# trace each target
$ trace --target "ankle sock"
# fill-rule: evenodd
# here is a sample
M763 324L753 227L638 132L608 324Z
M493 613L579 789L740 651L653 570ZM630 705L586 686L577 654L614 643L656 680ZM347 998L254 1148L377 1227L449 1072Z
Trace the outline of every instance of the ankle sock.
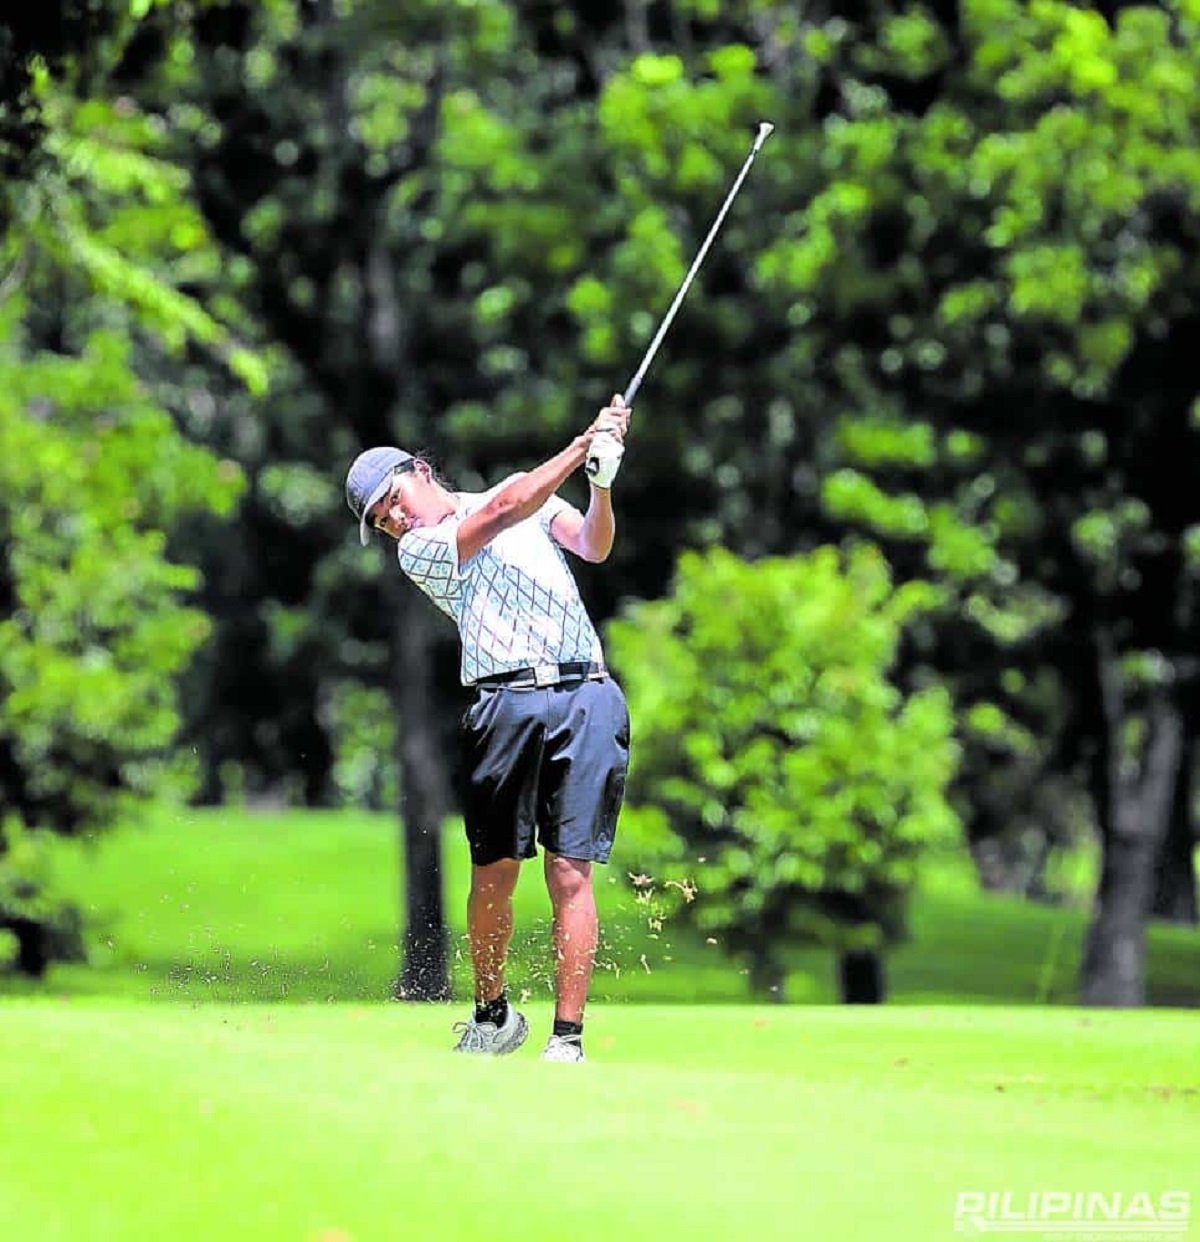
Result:
M480 1023L491 1023L498 1027L503 1026L508 1016L508 1004L506 992L502 992L496 999L486 1002L476 1002L475 1013L475 1022Z
M582 1022L572 1022L555 1017L553 1025L553 1035L560 1037L574 1036L581 1041L583 1026Z

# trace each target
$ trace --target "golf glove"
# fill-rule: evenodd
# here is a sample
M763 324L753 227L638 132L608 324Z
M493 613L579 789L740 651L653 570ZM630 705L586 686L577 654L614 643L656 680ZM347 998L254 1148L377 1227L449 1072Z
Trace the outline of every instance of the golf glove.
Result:
M610 488L618 472L624 452L622 443L610 434L599 432L593 436L585 464L585 471L594 486L605 489Z

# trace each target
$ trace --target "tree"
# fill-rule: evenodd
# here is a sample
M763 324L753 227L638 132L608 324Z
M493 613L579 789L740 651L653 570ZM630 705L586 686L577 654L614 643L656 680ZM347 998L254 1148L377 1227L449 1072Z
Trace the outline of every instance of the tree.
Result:
M781 999L788 948L815 942L838 951L843 967L846 1000L882 1000L883 982L879 950L904 935L905 910L923 845L958 826L944 795L957 763L949 698L939 687L904 695L889 679L904 624L930 602L930 591L915 582L894 591L884 558L865 545L843 555L828 547L806 555L745 563L720 548L682 556L672 593L661 601L632 604L607 628L612 657L625 685L639 737L628 790L638 860L656 884L685 918L749 964L753 991Z
M156 158L144 119L108 103L79 97L80 64L66 57L53 77L29 47L22 106L34 137L20 166L24 179L4 187L9 226L0 239L4 276L0 309L0 592L5 617L0 626L0 920L18 933L20 968L38 974L64 943L57 934L75 923L44 891L37 866L39 833L81 834L102 830L154 795L179 787L184 773L170 752L179 719L175 679L207 632L206 619L186 601L198 581L194 571L166 556L167 530L185 514L229 511L240 481L237 469L182 439L153 386L134 364L139 348L212 346L249 377L259 376L257 360L190 294L179 289L182 268L193 281L203 277L204 235L175 169Z
M0 805L22 827L72 834L97 831L131 814L133 805L178 784L182 775L169 753L179 720L175 678L207 634L206 618L183 601L197 583L194 570L166 560L162 526L195 509L229 510L238 476L178 436L169 415L148 398L129 368L128 347L117 334L94 332L77 355L30 349L15 321L21 305L14 296L5 308L0 329L0 534L6 551L0 574L5 619L0 624ZM0 905L0 921L18 920L26 969L39 959L34 949L65 916L51 907L44 918L29 918L29 904L44 909L41 891L26 885L20 909Z
M39 160L46 129L37 83L39 75L60 79L90 46L110 35L118 12L114 5L67 0L63 3L15 7L0 19L0 171L4 175L0 188L0 236L11 226L17 191L28 182Z
M1049 762L1069 764L1091 792L1105 857L1080 984L1085 1001L1137 1005L1143 997L1144 930L1187 737L1194 736L1196 589L1196 373L1184 343L1196 334L1198 153L1197 26L1193 5L1121 6L1109 25L1099 13L1072 4L973 0L952 20L931 9L877 10L869 23L830 22L808 42L837 91L822 131L825 184L762 262L764 281L786 305L805 307L817 368L839 421L822 499L831 518L875 531L904 571L957 582L960 609L939 631L938 647L962 690L1029 722L1045 710L1033 690L1053 678L1062 727L1049 733Z

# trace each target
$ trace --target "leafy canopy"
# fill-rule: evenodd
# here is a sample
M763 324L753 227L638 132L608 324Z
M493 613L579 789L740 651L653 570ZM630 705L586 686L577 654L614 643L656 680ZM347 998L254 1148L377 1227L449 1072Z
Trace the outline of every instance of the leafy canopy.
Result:
M237 490L238 473L180 438L170 417L150 399L130 370L127 342L113 333L95 332L75 357L30 347L16 322L20 304L13 298L0 319L0 529L8 552L0 581L8 606L0 626L0 748L4 803L28 823L66 831L101 826L118 814L132 794L147 794L158 784L178 719L175 678L207 631L207 621L181 598L196 586L196 571L166 559L164 531L190 510L228 510Z

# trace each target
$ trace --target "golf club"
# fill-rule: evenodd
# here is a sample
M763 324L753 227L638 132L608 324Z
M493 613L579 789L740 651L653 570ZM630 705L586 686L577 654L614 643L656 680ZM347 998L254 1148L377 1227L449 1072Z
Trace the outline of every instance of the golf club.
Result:
M631 405L652 361L721 225L757 154L774 129L773 123L760 122L755 141L670 306L637 369L621 396L624 405ZM594 474L598 463L590 455L585 467L589 475Z
M760 123L755 141L737 177L727 195L714 221L644 357L622 395L625 405L631 405L635 395L700 266L712 243L757 154L774 129L772 124L764 121Z

